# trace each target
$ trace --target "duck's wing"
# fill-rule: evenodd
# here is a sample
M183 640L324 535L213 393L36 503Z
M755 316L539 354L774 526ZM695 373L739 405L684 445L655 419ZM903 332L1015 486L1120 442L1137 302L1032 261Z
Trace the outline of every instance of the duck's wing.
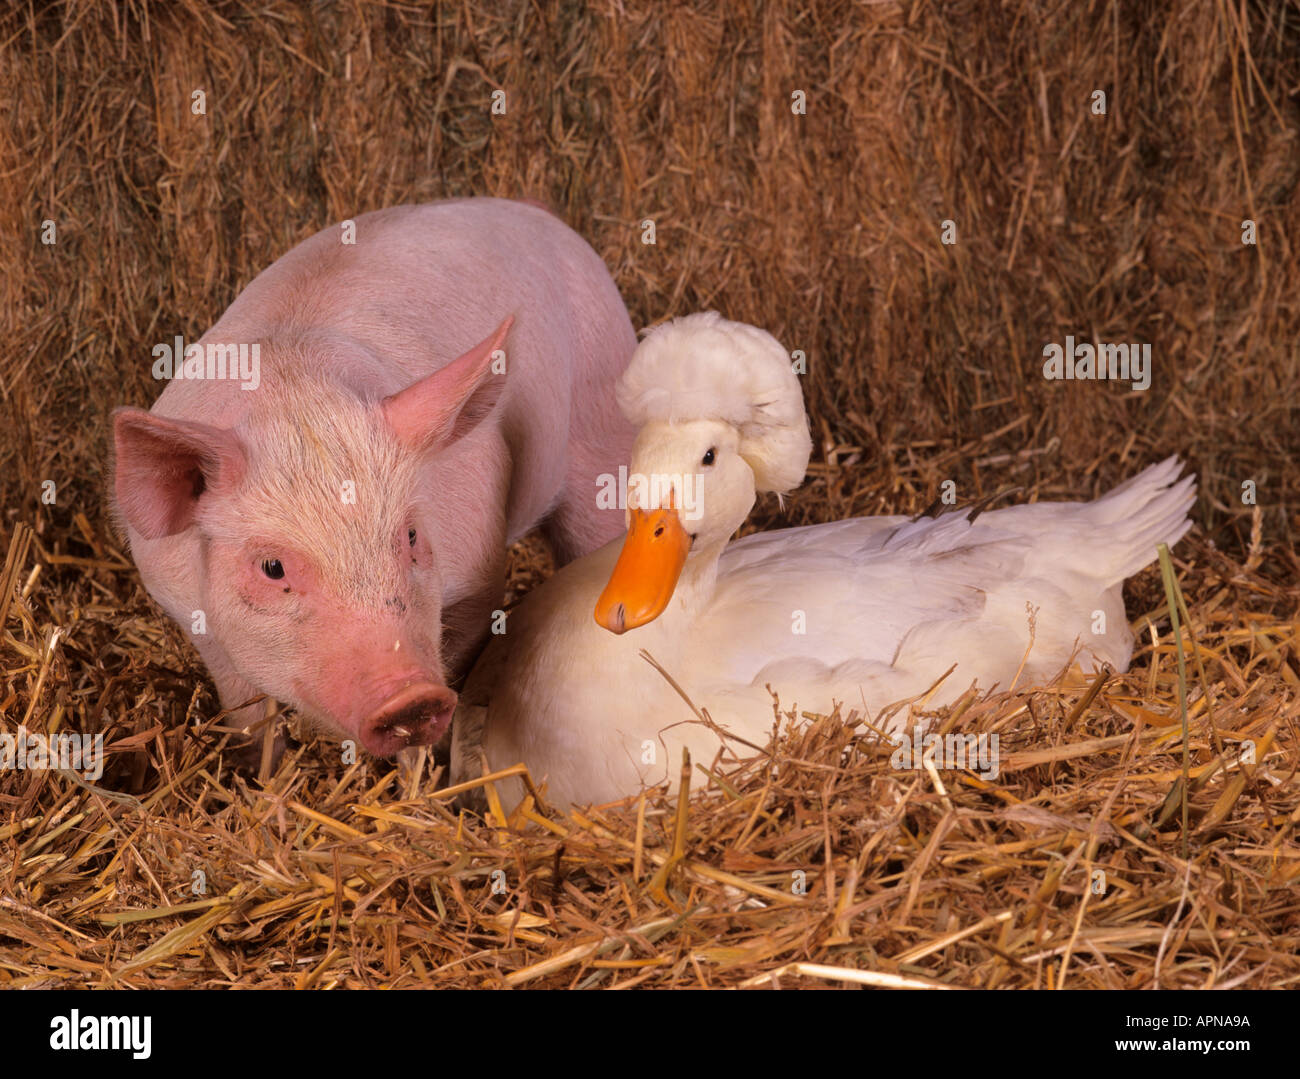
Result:
M725 550L720 559L719 572L740 572L750 563L783 556L814 555L853 555L869 546L873 540L880 540L909 519L903 516L876 516L851 518L817 525L794 527L755 533L734 541Z
M895 663L908 638L919 627L934 623L950 627L978 618L984 610L988 587L1019 575L1031 544L1023 535L978 535L969 521L954 516L915 522L900 518L857 519L777 533L748 538L736 558L729 549L721 560L715 594L701 621L706 639L722 643L714 659L730 676L747 682L774 662L808 661L824 671L851 662L889 665Z
M1194 498L1194 477L1176 479L1182 465L1171 457L1091 503L1042 503L974 513L956 512L922 519L866 518L748 537L720 559L716 596L705 617L713 623L706 639L720 643L709 659L732 679L784 676L807 685L884 677L887 672L903 672L913 683L958 662L964 671L978 670L984 684L1007 681L1019 670L1034 639L1028 677L1051 677L1075 652L1124 670L1132 647L1119 586L1126 577L1154 559L1156 543L1173 543L1191 526L1186 514Z

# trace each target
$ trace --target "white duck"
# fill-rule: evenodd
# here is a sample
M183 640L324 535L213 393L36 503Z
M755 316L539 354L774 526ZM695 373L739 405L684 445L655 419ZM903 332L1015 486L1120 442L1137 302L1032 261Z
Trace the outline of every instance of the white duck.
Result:
M1176 479L1182 464L1169 457L1092 503L1042 503L931 518L875 517L755 534L727 545L761 491L785 492L802 480L811 448L800 388L787 353L770 334L708 313L683 317L656 329L640 344L618 387L618 402L639 430L628 482L629 535L560 570L519 604L471 672L454 725L453 782L479 773L479 746L493 771L524 761L556 805L609 801L677 776L684 744L698 763L712 762L722 741L641 652L645 650L717 727L761 747L772 734L775 692L782 708L829 713L837 702L875 719L884 705L926 693L955 663L957 668L924 700L929 707L950 703L974 685L983 690L1050 681L1073 659L1087 672L1103 664L1125 671L1133 647L1121 596L1122 581L1154 560L1158 543L1172 544L1188 530L1195 478ZM891 733L909 722L904 708L888 722ZM1032 649L1027 605L1036 610ZM517 802L522 785L501 793Z

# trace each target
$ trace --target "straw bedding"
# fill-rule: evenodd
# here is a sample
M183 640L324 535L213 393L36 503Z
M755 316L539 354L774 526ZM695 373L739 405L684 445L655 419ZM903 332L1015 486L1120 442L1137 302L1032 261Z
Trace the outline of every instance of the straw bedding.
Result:
M1288 3L891 4L469 5L144 2L29 5L0 17L0 320L0 492L8 547L0 600L0 732L104 732L108 767L90 786L58 771L0 770L0 986L599 986L1284 987L1300 980L1298 733L1300 268L1300 13ZM748 528L923 509L950 479L964 499L1018 485L1022 498L1087 498L1172 451L1199 474L1198 527L1173 552L1182 627L1175 636L1159 570L1144 570L1126 590L1139 645L1129 673L966 700L938 718L942 729L999 734L1001 773L907 770L824 716L745 763L692 762L689 803L662 794L564 816L536 803L514 819L458 815L430 772L364 759L352 765L302 731L276 769L245 775L228 768L219 706L197 658L145 594L106 512L110 409L153 401L148 347L179 333L195 340L259 269L319 227L387 204L475 194L544 199L604 255L638 326L706 307L762 325L808 358L805 390L816 446L808 480L784 506L761 502ZM1044 380L1042 346L1066 338L1152 343L1152 387ZM550 573L545 545L533 537L513 552L511 598Z

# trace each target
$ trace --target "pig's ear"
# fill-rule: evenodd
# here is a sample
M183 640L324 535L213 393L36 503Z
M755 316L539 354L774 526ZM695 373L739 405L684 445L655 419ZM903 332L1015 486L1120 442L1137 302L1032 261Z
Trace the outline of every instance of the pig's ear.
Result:
M419 452L448 445L466 434L493 410L504 389L507 376L492 371L493 353L502 348L513 322L513 316L508 316L494 333L448 365L382 401L381 406L385 418L402 443Z
M231 490L240 481L248 465L243 446L234 432L195 422L164 418L136 408L120 408L114 414L115 455L114 488L119 511L132 528L150 540L187 530L192 524L201 494Z

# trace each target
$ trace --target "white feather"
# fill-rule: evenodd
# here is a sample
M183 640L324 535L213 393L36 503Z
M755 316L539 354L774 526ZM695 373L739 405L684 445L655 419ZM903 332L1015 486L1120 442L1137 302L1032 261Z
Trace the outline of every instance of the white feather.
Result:
M802 482L812 448L799 381L788 353L772 335L756 327L724 319L716 312L704 312L677 318L652 330L638 347L617 386L617 400L626 417L638 427L653 421L679 422L700 419L718 420L734 425L741 435L741 453L754 471L757 490L784 493Z

